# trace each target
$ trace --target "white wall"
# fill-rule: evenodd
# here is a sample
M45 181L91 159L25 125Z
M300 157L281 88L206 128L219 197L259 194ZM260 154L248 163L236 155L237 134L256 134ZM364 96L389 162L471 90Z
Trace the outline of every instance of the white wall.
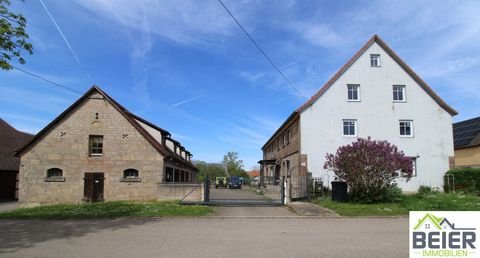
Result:
M160 131L144 123L139 120L135 119L135 121L141 125L157 142L161 144L162 142L162 135Z
M174 143L167 138L166 141L166 145L168 148L169 149L173 152L175 151L174 147Z
M387 140L396 145L409 156L420 156L417 160L417 176L407 183L399 181L399 185L405 191L416 191L420 185L443 187L443 174L449 169L448 157L453 155L452 116L441 107L377 44L373 43L364 53L311 107L302 112L300 117L301 139L301 154L308 154L308 170L315 176L323 176L325 181L333 179L333 173L324 171L325 153L335 153L339 146L351 143L357 139L343 136L343 124L342 119L357 119L357 136L365 138L369 136L378 140ZM413 120L413 138L400 138L399 133L399 119ZM406 103L393 103L392 88L394 84L406 85ZM361 102L347 102L347 84L360 84ZM370 54L381 54L381 67L370 67Z

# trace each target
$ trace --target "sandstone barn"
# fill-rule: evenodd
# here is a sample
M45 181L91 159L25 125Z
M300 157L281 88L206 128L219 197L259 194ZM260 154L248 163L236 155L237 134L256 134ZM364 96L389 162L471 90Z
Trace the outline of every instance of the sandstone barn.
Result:
M77 203L85 201L120 200L149 200L178 198L182 191L190 191L195 180L197 169L191 162L192 154L177 141L172 138L169 132L128 111L98 87L94 86L79 99L43 129L15 154L21 158L19 177L19 201L26 203Z

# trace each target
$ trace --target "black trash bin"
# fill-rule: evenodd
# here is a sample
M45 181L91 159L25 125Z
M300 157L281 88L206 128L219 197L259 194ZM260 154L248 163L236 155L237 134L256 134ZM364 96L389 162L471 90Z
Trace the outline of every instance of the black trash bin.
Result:
M346 202L348 201L347 186L346 182L338 181L333 181L331 182L332 186L332 200L338 202Z

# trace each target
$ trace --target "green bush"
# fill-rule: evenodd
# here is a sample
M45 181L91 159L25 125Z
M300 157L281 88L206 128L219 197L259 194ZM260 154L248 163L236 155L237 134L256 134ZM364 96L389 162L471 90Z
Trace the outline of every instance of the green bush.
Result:
M433 188L429 186L428 186L423 185L419 187L418 192L419 195L430 195L439 193L439 191L438 187L435 187Z
M388 189L385 194L384 197L383 201L386 202L398 202L402 200L402 189L396 185L394 185L389 188Z
M375 203L388 203L401 201L402 197L402 192L401 188L395 185L392 185L374 193L370 192L355 192L349 191L349 202L356 203L370 204Z
M455 169L449 170L446 174L444 178L444 192L448 192L453 189L453 180L455 187L455 191L461 191L469 193L476 193L480 192L480 168L457 168ZM450 187L448 186L450 182Z

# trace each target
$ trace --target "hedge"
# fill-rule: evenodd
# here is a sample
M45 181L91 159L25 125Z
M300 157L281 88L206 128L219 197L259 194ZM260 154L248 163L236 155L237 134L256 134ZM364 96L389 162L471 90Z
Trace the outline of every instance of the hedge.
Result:
M444 180L444 191L447 192L451 189L449 189L448 179L450 176L450 188L453 187L452 182L454 180L455 188L456 191L462 191L476 193L480 192L480 168L457 168L448 171L445 175ZM453 179L450 175L453 175Z

